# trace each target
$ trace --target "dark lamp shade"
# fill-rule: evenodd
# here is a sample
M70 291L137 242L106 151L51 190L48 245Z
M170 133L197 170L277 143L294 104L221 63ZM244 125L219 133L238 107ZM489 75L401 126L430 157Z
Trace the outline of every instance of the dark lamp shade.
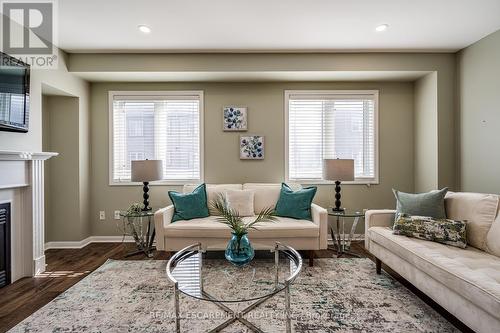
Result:
M148 182L163 179L163 175L162 160L137 160L135 161L131 161L131 182Z
M323 177L325 180L342 181L354 181L354 159L324 159L323 172Z

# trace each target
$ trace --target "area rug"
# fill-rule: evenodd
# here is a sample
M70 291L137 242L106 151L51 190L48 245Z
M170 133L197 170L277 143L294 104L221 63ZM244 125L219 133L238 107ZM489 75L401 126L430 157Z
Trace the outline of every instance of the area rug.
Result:
M292 331L298 332L458 332L455 327L402 285L387 274L375 275L375 264L368 259L316 259L314 267L305 267L291 288L292 316ZM11 332L175 332L173 290L165 275L166 261L121 261L109 260L102 266L12 329ZM210 302L196 300L181 293L181 331L186 332L205 332L215 327L226 319L225 312ZM249 320L266 332L285 332L283 293L267 301L247 315ZM247 332L248 328L237 322L225 328L223 332ZM214 266L219 259L212 259ZM228 291L238 285L230 285Z

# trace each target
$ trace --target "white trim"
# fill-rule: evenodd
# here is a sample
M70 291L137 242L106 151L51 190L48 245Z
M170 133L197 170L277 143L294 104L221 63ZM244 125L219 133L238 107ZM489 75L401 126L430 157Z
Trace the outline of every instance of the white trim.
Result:
M365 237L365 234L353 234L352 242L353 241L363 241ZM330 246L336 245L336 243L334 244L329 232L327 240L328 245L332 245ZM345 238L343 239L348 239L349 234L343 234L340 236Z
M341 96L354 95L361 97L369 97L374 99L374 125L375 129L374 148L374 171L375 175L374 179L367 179L359 178L353 181L343 182L343 184L350 185L375 185L380 183L379 178L379 90L284 90L284 105L285 109L284 116L284 154L285 160L284 166L285 182L294 182L304 184L319 184L330 185L335 183L333 182L321 179L289 179L289 137L288 133L289 113L289 98L295 95L322 95L320 96L331 95L337 97Z
M121 243L124 236L91 236L79 241L57 241L49 242L45 243L45 250L54 249L80 249L92 243ZM353 241L357 241L364 240L364 234L353 234ZM131 236L126 236L123 242L130 243L135 242ZM328 244L333 246L333 242L330 236L328 238ZM343 236L348 238L348 233Z
M109 124L108 129L109 134L108 137L109 158L108 171L108 184L111 186L142 186L142 183L132 182L117 182L113 181L114 150L113 149L113 100L115 96L136 96L136 98L140 98L140 96L158 96L162 97L167 96L190 96L198 98L200 107L199 123L200 149L200 179L180 180L168 180L151 182L149 186L181 185L190 184L194 182L204 182L204 91L202 90L183 91L171 90L167 91L164 90L160 91L108 91L108 120Z
M30 185L27 183L23 183L19 184L12 184L2 185L0 186L0 190L7 189L18 188L27 187Z
M32 152L18 151L0 150L0 160L19 160L23 161L28 160L46 160L50 158L58 155L58 153L52 152Z
M131 242L135 242L131 236L125 236L125 238L122 236L91 236L79 241L54 241L45 243L45 250L52 249L80 249L92 243L119 243L123 241L128 243Z

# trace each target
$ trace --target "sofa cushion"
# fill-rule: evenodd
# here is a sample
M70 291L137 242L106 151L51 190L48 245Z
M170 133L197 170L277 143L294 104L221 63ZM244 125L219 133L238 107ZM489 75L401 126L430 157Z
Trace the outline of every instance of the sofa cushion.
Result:
M249 229L249 236L250 240L261 238L275 238L298 237L319 237L319 226L310 221L278 217L276 222L263 222L255 225L257 230ZM214 216L186 221L179 221L166 225L164 232L165 236L173 237L227 238L228 242L231 235L231 229L226 225L217 221L218 217ZM253 221L255 216L242 218L245 223Z
M227 189L228 190L242 190L242 184L206 184L207 198L207 204L209 209L210 215L219 215L217 211L211 207L211 203L221 194L225 193ZM183 193L190 193L200 184L186 184L183 188Z
M498 208L498 196L489 194L458 192L449 192L445 198L445 203L447 218L455 220L467 220L467 240L468 244L482 250L486 250L486 237L491 226L496 216Z
M498 211L497 210L497 215L495 220L492 224L490 229L488 232L486 240L486 246L487 252L488 252L497 256L500 257L500 215Z
M370 239L397 255L443 284L457 292L495 317L500 319L500 258L471 247L462 249L437 243L393 234L389 227L372 227L367 231Z
M308 187L293 191L287 184L283 183L281 189L279 198L275 208L276 212L276 215L283 217L288 217L296 219L312 220L311 211L311 205L314 197L317 191L317 187Z
M440 190L435 190L424 193L406 193L392 189L397 202L396 209L396 219L400 213L401 214L424 216L440 219L446 218L446 213L444 203L444 198L448 189L444 188Z
M209 212L207 204L206 184L201 184L190 193L181 193L174 191L168 191L168 194L174 206L174 213L172 219L172 223L180 220L190 220L196 218L201 218L209 216Z
M254 216L254 192L250 190L226 190L226 198L228 206L233 210L237 211L240 216Z
M466 222L447 219L434 219L429 217L413 216L407 216L402 213L397 219L393 227L393 233L397 235L401 235L433 241L456 247L465 248L467 244L466 237Z
M242 185L244 190L252 190L254 193L254 213L257 214L264 209L271 207L275 207L280 195L281 188L281 184L267 183L246 183ZM301 188L300 184L288 183L289 186L294 190Z

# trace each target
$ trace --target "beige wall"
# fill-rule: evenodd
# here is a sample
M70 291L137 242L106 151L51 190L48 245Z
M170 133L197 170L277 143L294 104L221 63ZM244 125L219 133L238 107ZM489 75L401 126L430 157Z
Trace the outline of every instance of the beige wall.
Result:
M85 189L81 188L80 183L82 178L80 174L81 167L79 126L80 122L79 101L77 97L55 96L43 96L43 148L52 151L57 151L60 155L56 158L46 161L46 198L45 231L46 241L77 241L89 236L89 224L87 218L83 218L79 213L83 210L88 211L87 202L82 196L86 195ZM83 179L88 182L88 177Z
M380 185L347 185L343 187L343 204L353 209L394 207L394 201L391 188L395 187L405 191L412 191L414 187L413 168L413 83L386 82L376 83L350 83L188 83L184 84L150 83L92 83L91 88L91 143L92 147L91 212L92 235L113 235L118 234L115 222L112 218L112 211L125 208L133 202L141 201L142 186L109 186L108 173L108 90L204 90L205 114L205 182L210 183L277 182L284 181L284 89L378 89L380 93ZM264 161L243 161L238 158L238 141L239 133L222 132L221 115L223 106L232 104L249 107L249 133L265 135L266 156ZM156 207L168 205L167 191L180 187L153 186L151 192L151 203ZM329 206L333 201L332 186L322 185L319 189L315 201L324 206ZM100 221L97 214L101 210L105 210L107 214L107 221Z
M67 216L71 216L71 220L65 223L70 228L76 224L77 227L68 231L68 236L56 237L62 240L80 240L88 236L90 225L88 216L89 200L90 151L89 138L89 110L88 106L89 90L89 83L67 71L67 61L68 55L58 50L58 68L53 70L32 69L30 84L30 120L28 133L0 132L0 150L15 150L37 152L48 149L49 145L44 145L43 141L47 142L47 137L43 140L43 130L49 128L50 118L44 119L43 106L47 104L48 99L43 97L43 93L47 90L52 94L58 94L66 96L73 96L78 104L77 116L77 123L72 123L66 137L61 138L61 144L75 139L78 143L71 152L72 156L78 156L75 160L71 159L70 163L76 163L75 169L77 173L70 178L58 178L62 182L75 185L61 187L57 188L58 194L65 199L61 204L66 205L62 209L67 211ZM59 159L68 161L65 151L61 155L48 161L49 168L52 161ZM57 190L51 188L51 178L47 184L46 193L50 199L52 191ZM54 128L64 127L65 123L57 123ZM52 238L52 232L47 231L47 237ZM84 224L88 230L83 232L83 226ZM78 196L73 195L74 191L78 192ZM50 209L46 216L53 213ZM53 149L57 152L55 144Z
M161 72L175 73L178 78L184 73L190 78L194 72L208 75L216 73L243 73L250 77L267 77L267 73L294 73L343 72L360 73L360 77L367 73L394 73L411 71L415 72L436 73L437 101L437 141L433 143L438 151L437 178L439 188L447 186L454 190L457 179L456 173L455 116L456 112L455 103L456 84L455 77L456 66L454 54L392 53L342 53L302 54L284 53L282 54L71 54L68 63L70 72L78 72L85 75L93 74L100 78L111 77L116 73L125 74L129 72L139 74L143 79L150 73L152 77Z
M183 84L113 83L92 83L91 119L89 116L89 84L72 74L79 72L95 72L105 76L110 72L139 72L144 74L166 71L179 73L200 72L248 72L257 77L268 72L340 71L381 72L415 71L436 73L437 101L437 142L432 143L439 151L437 170L438 185L454 187L456 164L454 143L455 59L453 54L387 54L381 53L359 54L125 54L67 54L59 52L60 65L57 71L33 71L31 85L31 115L30 132L26 134L0 132L0 149L37 151L42 149L42 93L46 86L60 91L65 95L78 98L78 125L67 135L78 136L78 179L76 184L79 197L72 213L81 225L88 225L77 235L55 234L53 239L80 240L90 235L105 235L118 234L112 218L112 210L127 207L131 201L140 201L141 187L108 187L107 89L201 89L205 91L206 113L205 121L206 139L205 169L207 182L246 181L281 181L284 173L283 148L283 89L380 89L380 94L381 184L376 186L346 186L343 191L345 205L355 208L376 208L393 206L393 200L390 188L394 186L411 192L415 185L413 165L414 149L413 132L414 104L413 83L324 83L187 83ZM250 133L266 135L267 157L262 162L240 162L237 157L237 134L221 132L220 109L225 104L246 104L250 109ZM153 205L159 206L167 204L166 187L153 187ZM317 199L320 204L325 205L332 201L331 186L320 186ZM107 221L98 222L98 210L107 210ZM70 188L62 188L62 195L71 193ZM226 150L233 151L226 156Z
M437 189L438 185L438 116L437 83L437 73L433 72L424 76L415 82L415 86L414 105L415 109L413 123L414 121L414 157L415 179L415 192L424 192Z
M500 193L500 154L499 150L500 140L500 31L497 31L458 53L458 71L459 75L458 86L460 112L458 138L460 145L459 160L461 189L465 191L473 191L491 193Z
M42 94L45 86L49 86L60 91L64 94L73 96L80 97L80 108L84 116L88 117L88 109L86 105L88 101L88 83L84 80L68 72L66 63L68 55L61 51L58 51L58 68L53 70L37 69L32 69L30 75L30 100L29 129L28 133L0 132L0 150L15 150L37 152L42 151Z

